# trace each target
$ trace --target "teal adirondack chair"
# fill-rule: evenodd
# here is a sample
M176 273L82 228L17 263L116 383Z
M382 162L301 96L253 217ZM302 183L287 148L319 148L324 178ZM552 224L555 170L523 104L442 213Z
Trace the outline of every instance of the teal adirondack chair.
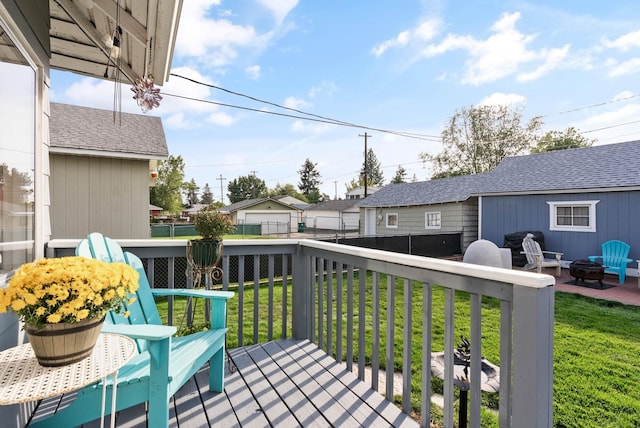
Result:
M627 264L632 262L633 260L628 257L630 250L630 246L624 242L617 240L611 240L601 244L602 255L596 256L590 256L587 258L591 261L596 261L606 267L605 272L608 273L617 274L619 278L619 283L623 284L625 280Z
M235 294L231 292L187 289L152 289L149 285L141 260L132 253L124 252L116 242L97 233L92 233L77 246L75 254L107 261L128 263L139 272L140 278L136 301L127 308L130 312L129 318L109 312L103 331L122 334L137 340L139 353L131 361L120 369L117 378L116 410L120 410L148 401L148 427L168 427L170 397L209 360L209 390L221 393L224 387L224 374L226 323L226 302ZM211 325L209 330L180 337L173 337L176 327L163 326L154 301L154 296L166 296L170 295L200 297L209 299L211 303ZM100 417L102 394L102 382L98 382L79 391L74 402L51 417L37 421L29 427L74 427ZM112 385L108 379L106 402L111 402ZM110 406L106 406L106 414L110 413Z

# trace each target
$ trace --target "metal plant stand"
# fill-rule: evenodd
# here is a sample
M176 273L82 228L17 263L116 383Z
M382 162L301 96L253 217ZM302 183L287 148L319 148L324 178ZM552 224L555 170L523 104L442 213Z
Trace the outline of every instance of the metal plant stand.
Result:
M186 250L187 266L186 276L190 279L194 288L203 287L209 291L212 285L217 281L221 281L223 274L223 270L219 266L222 256L222 242L216 243L213 242L209 245L220 245L218 255L212 264L202 266L194 260L193 253L193 247L191 241L188 241ZM227 363L231 373L237 372L237 367L233 362L226 345L226 334L225 336L225 349L227 356ZM195 311L191 310L191 297L188 297L188 301L187 305L188 311L188 324L192 325ZM210 303L208 299L205 302L205 308L204 312L206 321L210 322Z

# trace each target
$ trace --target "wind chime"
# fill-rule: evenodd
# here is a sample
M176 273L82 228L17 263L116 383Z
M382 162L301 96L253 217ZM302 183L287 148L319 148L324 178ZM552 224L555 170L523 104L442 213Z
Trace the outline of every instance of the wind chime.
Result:
M120 0L117 0L116 19L114 30L112 34L103 36L102 41L109 50L109 54L104 75L105 78L109 78L109 67L113 66L114 94L114 105L113 110L115 124L117 118L121 125L122 98L121 87L121 47L123 31L120 25ZM130 89L134 94L133 98L144 113L158 107L162 98L160 94L160 89L155 87L153 80L153 76L146 73L147 61L145 61L145 68L144 75L136 79Z

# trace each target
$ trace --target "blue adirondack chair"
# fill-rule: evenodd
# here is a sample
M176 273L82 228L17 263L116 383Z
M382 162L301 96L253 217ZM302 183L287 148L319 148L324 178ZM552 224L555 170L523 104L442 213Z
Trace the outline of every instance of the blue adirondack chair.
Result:
M591 261L596 261L606 267L605 272L608 273L617 274L619 278L619 283L623 284L625 280L627 263L631 263L633 260L628 257L630 250L630 246L624 242L617 240L611 240L601 244L602 251L602 255L596 256L590 256L587 258Z
M168 427L170 397L209 360L209 390L221 393L224 387L224 374L226 323L226 302L235 294L231 292L187 289L152 289L149 285L141 260L132 253L124 252L116 242L97 233L92 233L76 247L76 254L106 261L128 263L139 272L140 278L136 301L127 308L131 312L128 317L109 313L103 331L122 334L137 340L139 353L131 361L120 369L117 378L116 410L120 410L148 401L148 427ZM211 303L211 325L209 330L180 337L172 337L176 331L175 327L163 326L154 301L154 296L166 296L170 295L200 297L209 299ZM74 402L51 417L37 421L30 427L73 427L100 417L102 394L102 383L98 382L79 391ZM108 382L106 400L110 403L113 385ZM110 406L106 406L106 414L110 413Z

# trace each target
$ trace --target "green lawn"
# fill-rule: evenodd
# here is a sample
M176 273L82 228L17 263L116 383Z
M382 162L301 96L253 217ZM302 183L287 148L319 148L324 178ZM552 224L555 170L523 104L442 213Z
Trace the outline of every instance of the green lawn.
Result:
M574 294L556 293L555 305L554 390L554 427L640 427L640 330L640 308L590 298ZM485 297L482 305L483 327L483 355L499 366L499 302ZM413 289L413 347L412 400L415 410L419 412L421 367L420 363L422 294L420 285L414 285ZM443 350L443 327L444 291L436 287L433 293L434 320L433 337L433 351ZM398 280L395 285L396 344L394 348L395 370L401 370L403 282ZM469 312L468 295L456 292L456 341L462 335L469 337ZM243 334L244 346L253 342L253 310L254 294L251 286L245 289L244 298ZM259 291L259 341L267 341L267 311L269 295L268 288L262 285ZM229 302L229 347L237 346L238 318L238 296ZM386 325L386 279L383 274L380 281L381 333L380 359L385 360L384 336ZM280 337L282 288L276 284L272 293L275 304L273 334L276 339ZM367 355L371 355L371 291L366 293ZM483 427L498 427L497 418L490 412L483 412ZM483 403L488 409L497 407L497 394L483 393ZM358 313L357 273L354 313L355 329L357 333ZM442 381L433 379L433 390L441 393ZM166 314L166 303L160 301L160 312ZM437 421L442 419L437 409L431 416ZM288 315L288 335L291 335L291 319ZM345 328L342 335L346 338L346 313L343 317ZM371 290L371 278L367 277L367 289ZM357 358L357 348L353 354Z

